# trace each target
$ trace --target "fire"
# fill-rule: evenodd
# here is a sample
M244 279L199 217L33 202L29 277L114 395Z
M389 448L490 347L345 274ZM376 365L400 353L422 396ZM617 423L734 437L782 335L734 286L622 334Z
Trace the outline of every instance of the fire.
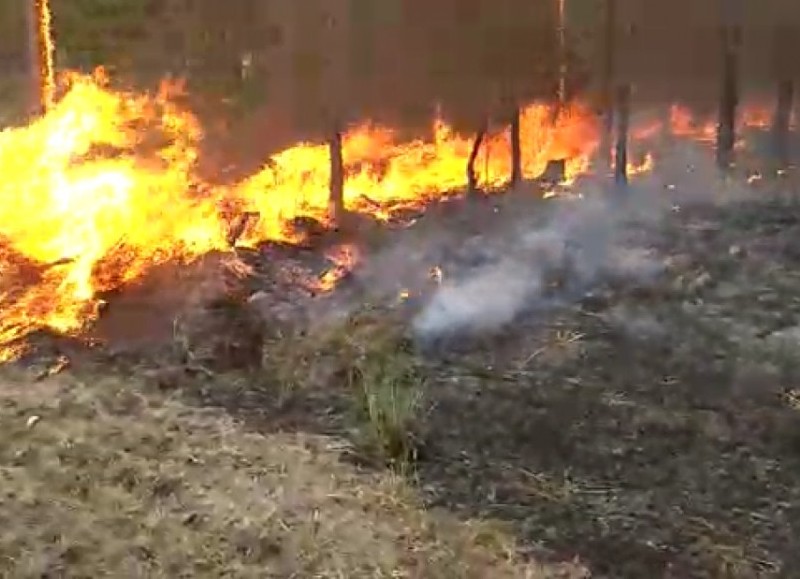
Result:
M711 143L715 141L717 130L715 122L707 120L700 122L696 119L688 109L680 105L673 105L670 110L670 130L672 135L679 137L690 138L694 140Z
M344 244L334 248L326 253L326 257L334 264L333 267L324 272L313 289L319 292L328 292L334 289L339 282L352 271L360 258L358 248L352 244Z
M64 75L61 98L40 118L25 126L0 131L0 289L0 361L18 356L25 336L44 328L68 335L78 334L97 317L105 293L138 281L151 267L169 262L187 263L212 250L230 250L232 221L245 216L235 243L252 246L271 241L298 242L303 238L294 225L298 218L310 218L328 224L329 153L326 144L302 143L273 155L260 171L236 184L223 186L202 181L196 171L203 132L198 119L175 103L182 89L179 83L165 82L155 96L111 90L101 71L92 76ZM347 132L342 140L346 172L344 198L346 209L386 221L396 213L463 190L467 183L466 166L472 147L472 138L460 135L441 118L433 124L430 138L402 142L391 128L364 123ZM565 159L567 183L587 171L600 142L597 117L579 103L557 107L535 102L522 110L523 175L529 179L541 175L550 160ZM494 133L486 139L476 167L481 185L491 189L504 185L512 169L508 133ZM318 280L318 291L330 290L360 259L356 247L344 244L328 256L335 265ZM704 136L706 128L695 128L682 110L674 107L671 122L673 133L691 129L692 136ZM650 170L654 160L648 155L628 169L634 174Z
M202 133L194 118L169 104L176 87L165 84L155 99L112 92L104 87L103 77L92 78L69 76L67 94L44 116L25 127L0 131L0 199L0 237L3 247L0 263L3 272L0 295L3 313L0 323L0 344L8 344L39 328L48 328L63 333L75 333L97 316L98 294L136 279L151 266L171 260L186 260L224 245L226 233L213 199L197 194L201 187L192 176L197 143ZM147 142L148 137L158 137L156 145Z
M458 135L444 120L435 119L432 129L432 139L400 142L391 128L366 123L356 126L343 137L343 152L347 174L344 191L345 206L348 210L371 215L384 221L401 210L420 207L426 203L463 190L467 183L466 166L472 146L472 139ZM293 236L286 226L296 217L309 217L323 223L327 223L329 170L328 146L321 144L302 143L273 156L264 169L244 182L237 190L235 196L248 210L260 215L260 220L243 235L242 243L255 244L278 237ZM550 159L566 158L566 177L569 182L587 170L599 140L597 122L588 110L575 104L555 115L553 106L533 103L521 112L521 139L524 144L522 163L524 177L535 178L543 172ZM505 184L512 169L507 133L493 135L485 144L480 157L486 160L476 168L481 186L495 188Z

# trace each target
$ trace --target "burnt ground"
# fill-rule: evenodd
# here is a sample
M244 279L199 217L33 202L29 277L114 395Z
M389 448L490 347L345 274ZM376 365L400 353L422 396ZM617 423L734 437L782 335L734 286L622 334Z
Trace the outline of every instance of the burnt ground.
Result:
M437 368L433 397L431 454L419 469L432 503L514 521L524 542L541 556L580 556L598 577L793 576L800 571L797 542L800 519L800 419L796 401L798 300L797 249L799 210L761 202L680 215L662 239L666 251L686 260L655 287L606 289L602 296L560 311L545 323L515 325L503 339L508 349L500 361L496 350L471 352Z
M445 280L469 280L483 265L512 256L513 264L542 258L518 249L521 233L553 222L548 204L523 195L460 201L432 209L411 226L370 228L357 236L366 255L361 266L331 294L317 297L299 287L297 272L325 268L319 253L275 248L241 254L254 269L227 285L236 298L218 301L193 318L189 313L170 323L170 346L145 358L122 348L97 354L103 361L142 375L162 392L175 392L194 405L219 407L256 433L310 433L336 439L345 459L368 471L384 471L385 463L362 439L341 360L348 356L315 337L315 328L351 315L367 302L389 304L404 287L413 295L400 306L386 306L368 322L404 334L424 386L424 406L413 424L416 453L403 472L431 510L508 523L520 553L543 562L580 560L597 577L791 577L800 573L800 386L800 300L800 204L787 181L750 188L728 183L715 194L642 204L648 219L612 218L613 231L625 232L600 259L603 264L575 285L569 264L559 263L546 275L547 287L521 305L507 324L466 335L457 333L435 344L414 342L413 319L437 289L428 276L433 265L442 268ZM514 283L504 278L476 298L489 304ZM653 185L631 187L631 195L653 195ZM542 268L519 265L522 276Z
M487 337L469 336L425 356L427 410L423 420L424 439L413 477L429 504L470 516L511 521L524 551L540 560L582 560L596 577L712 577L793 576L800 571L797 538L800 534L800 416L797 398L800 275L796 269L800 255L800 206L794 200L766 195L763 199L687 204L643 228L644 243L665 267L655 277L622 279L599 275L575 300L531 312L520 312L511 323ZM233 398L213 390L208 398L249 416L256 427L313 429L350 438L347 399L330 379L324 388L286 394L275 412L275 396L261 389L238 390ZM481 229L483 239L507 228L495 203L484 203L481 209L457 209L450 218L437 216L444 228L457 221L466 239ZM449 236L444 245L466 247Z

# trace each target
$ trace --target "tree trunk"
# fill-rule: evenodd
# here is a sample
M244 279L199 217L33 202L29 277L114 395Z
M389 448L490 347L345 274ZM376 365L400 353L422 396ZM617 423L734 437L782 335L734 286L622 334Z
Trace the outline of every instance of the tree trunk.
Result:
M722 29L722 82L719 109L719 117L717 137L717 163L719 168L724 171L729 171L733 162L733 152L736 135L736 113L738 102L738 56L741 32L739 27L735 25L729 25Z
M478 188L478 179L475 170L475 163L488 131L488 120L485 120L479 129L475 137L468 161L467 168L468 192L476 192Z
M519 106L515 105L512 113L511 126L511 136L512 170L511 181L512 185L520 184L523 178L522 165L521 136L521 112Z
M794 83L790 80L781 80L778 85L778 92L776 109L773 128L773 138L774 154L775 160L778 164L778 168L782 169L787 167L789 163L789 142L790 126L794 96Z
M329 141L330 171L329 194L329 208L328 212L332 227L337 228L339 227L344 216L344 168L342 148L342 136L340 127L336 124L332 132Z
M35 72L38 84L39 106L41 111L45 112L51 108L55 99L55 86L52 37L51 32L51 16L49 4L49 0L33 0L34 8L34 20L33 25L35 36L36 58Z
M618 113L615 151L614 160L615 158L614 168L615 182L621 186L626 186L628 182L627 168L628 160L628 137L630 121L630 85L625 84L619 87L617 93L617 113Z
M558 109L563 110L568 100L567 80L568 72L566 36L566 0L556 0L558 4L558 33L559 55L559 73L558 96Z
M617 0L606 0L605 30L604 54L602 84L602 102L604 119L600 150L600 160L606 170L611 169L611 156L612 138L614 126L614 106L613 89L615 70L616 35L617 21Z
M774 31L773 42L773 75L778 80L777 93L777 99L773 127L773 146L772 155L777 169L784 169L790 164L789 141L791 120L795 89L792 77L792 63L794 34L792 28L782 24Z
M27 56L28 88L26 98L26 103L29 113L33 115L37 115L41 113L41 107L42 99L39 68L39 43L38 39L39 35L37 17L37 2L34 0L18 0L25 3L24 9L27 45Z

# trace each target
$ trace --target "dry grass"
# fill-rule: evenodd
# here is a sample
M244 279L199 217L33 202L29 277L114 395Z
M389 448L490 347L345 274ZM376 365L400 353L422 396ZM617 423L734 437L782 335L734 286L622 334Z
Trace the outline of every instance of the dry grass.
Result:
M334 440L300 435L262 435L250 433L220 413L194 409L129 380L109 375L78 378L62 375L39 382L6 372L0 392L0 503L4 524L0 533L0 576L128 577L223 576L251 577L517 577L578 576L578 569L549 569L525 565L515 558L513 542L501 530L485 523L460 523L449 516L422 511L409 488L398 477L387 474L363 474L339 461Z
M404 333L405 326L394 311L365 307L347 316L319 325L310 333L302 335L282 333L264 343L262 362L264 372L273 378L281 392L288 393L304 388L318 386L329 389L331 382L344 384L352 401L352 408L365 449L379 455L394 467L404 470L415 457L421 433L425 407L424 392L425 374Z

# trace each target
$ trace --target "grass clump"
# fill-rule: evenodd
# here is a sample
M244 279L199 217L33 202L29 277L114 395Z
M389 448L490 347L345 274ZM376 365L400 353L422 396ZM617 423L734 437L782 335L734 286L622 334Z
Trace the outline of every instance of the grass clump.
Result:
M405 326L394 311L377 308L367 307L347 317L328 338L339 358L339 375L343 377L354 402L355 413L366 444L370 449L376 451L393 466L403 468L417 458L421 437L421 426L424 407L425 375L413 350L413 345L405 334Z
M405 326L396 311L381 308L366 307L300 337L295 335L286 343L271 347L265 355L266 366L279 381L282 389L295 389L305 384L317 384L327 388L335 384L344 385L352 404L358 431L367 450L378 454L393 466L403 468L416 458L420 443L424 398L425 376L410 340L405 336Z
M393 344L397 348L391 348L389 343L382 347L368 346L359 352L347 369L347 380L356 402L356 407L364 425L369 442L376 447L391 461L399 465L405 465L416 458L419 444L418 429L424 403L423 393L424 378L415 363L413 356L404 348L405 344L398 342Z

